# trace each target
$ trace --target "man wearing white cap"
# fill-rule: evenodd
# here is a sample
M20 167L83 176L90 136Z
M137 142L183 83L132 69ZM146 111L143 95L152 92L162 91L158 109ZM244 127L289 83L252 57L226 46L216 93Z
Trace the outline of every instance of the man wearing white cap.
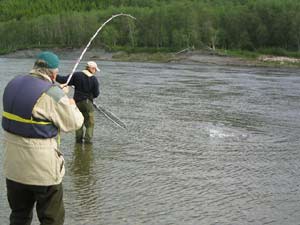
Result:
M70 86L74 86L75 88L74 95L74 99L78 108L84 116L84 124L80 129L76 131L76 142L79 143L85 142L86 143L92 143L93 134L94 126L94 116L93 99L99 96L100 93L99 88L99 83L95 75L95 73L100 71L97 65L94 61L87 62L85 70L79 72L75 72L72 77L68 84ZM56 80L58 83L65 84L67 81L69 76L63 76L57 75ZM85 126L85 132L83 131Z

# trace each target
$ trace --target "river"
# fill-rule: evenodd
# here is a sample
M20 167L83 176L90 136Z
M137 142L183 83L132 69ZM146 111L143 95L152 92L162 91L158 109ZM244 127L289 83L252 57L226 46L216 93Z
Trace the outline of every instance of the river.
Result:
M96 102L119 117L127 126L127 130L120 129L96 111L96 124L93 145L75 144L74 134L62 134L62 148L66 162L66 175L64 179L64 195L67 225L200 225L260 225L264 224L285 225L300 225L300 150L300 69L294 69L211 65L201 64L162 64L114 62L104 61L98 63L102 66L99 78L101 85L101 95ZM33 59L16 59L0 58L1 97L6 84L15 75L27 73L33 65ZM0 194L0 224L8 224L9 209L6 197L5 181L1 165ZM60 74L68 74L75 63L71 60L62 60ZM3 162L3 146L1 145L0 162ZM38 224L35 217L33 224ZM83 62L78 69L83 68Z

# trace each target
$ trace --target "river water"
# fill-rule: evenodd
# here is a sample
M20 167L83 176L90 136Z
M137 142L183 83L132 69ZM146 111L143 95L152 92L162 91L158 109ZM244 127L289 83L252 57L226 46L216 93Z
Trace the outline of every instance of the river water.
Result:
M100 114L96 112L96 124L93 145L79 145L74 143L74 134L62 134L62 148L66 162L66 175L64 181L64 194L67 225L199 225L284 224L292 225L300 224L300 153L299 149L300 131L300 69L285 69L223 66L200 64L162 64L111 62L100 62L102 71L99 77L101 84L101 96L95 101L116 115L127 125L128 130L122 130L106 119ZM0 58L1 97L6 84L14 76L29 71L33 63L33 59L14 59ZM6 198L5 181L1 167L0 191L0 224L8 224L9 207ZM62 60L61 74L68 74L74 65L74 61ZM0 151L0 162L3 162L3 151ZM82 63L78 69L84 68ZM33 224L38 224L35 218Z

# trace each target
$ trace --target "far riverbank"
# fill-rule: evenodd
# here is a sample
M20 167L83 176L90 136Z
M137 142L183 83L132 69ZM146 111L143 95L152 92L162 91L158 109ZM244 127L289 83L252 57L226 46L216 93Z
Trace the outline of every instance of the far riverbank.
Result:
M209 64L224 65L237 66L261 66L284 67L300 67L300 59L296 58L267 55L260 55L256 57L251 57L233 56L224 52L208 50L200 50L186 51L174 53L163 53L159 52L155 53L127 53L123 51L108 52L103 49L90 49L85 54L83 60L116 61L141 62L170 63L198 64L200 63ZM77 60L83 49L63 48L54 48L50 50L58 54L61 59L72 60ZM21 50L3 55L0 56L0 57L11 58L34 58L40 51L44 51L45 49L34 48L32 49Z

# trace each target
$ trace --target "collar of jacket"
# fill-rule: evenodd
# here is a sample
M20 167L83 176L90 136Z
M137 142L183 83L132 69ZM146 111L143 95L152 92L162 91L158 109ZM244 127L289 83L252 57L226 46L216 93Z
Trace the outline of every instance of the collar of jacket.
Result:
M31 75L41 78L50 82L53 83L51 79L48 75L43 73L40 71L36 69L32 69L30 72Z
M89 77L93 76L93 74L87 70L83 70L82 72Z

